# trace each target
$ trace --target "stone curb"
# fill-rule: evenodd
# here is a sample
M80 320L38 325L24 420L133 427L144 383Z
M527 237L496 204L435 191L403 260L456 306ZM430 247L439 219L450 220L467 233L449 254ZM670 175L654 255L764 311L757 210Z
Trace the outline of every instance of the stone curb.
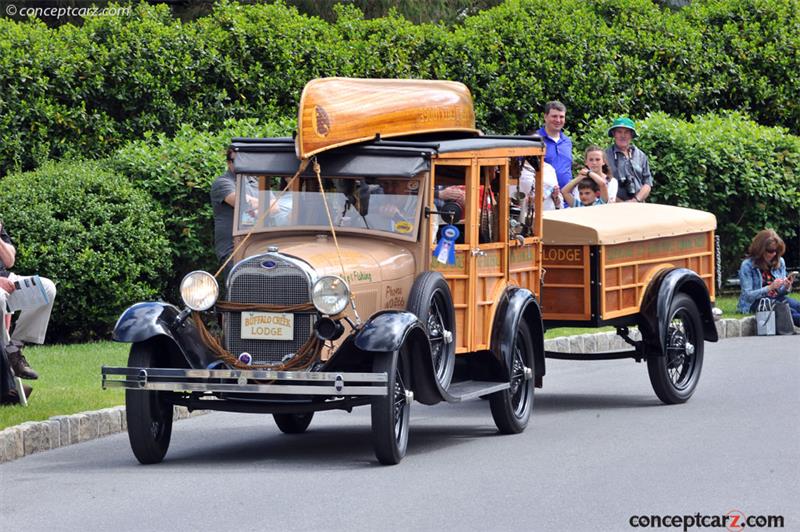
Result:
M127 431L127 426L124 405L100 410L52 417L47 421L27 422L0 431L0 463L8 462L28 455L74 444L89 441L112 434ZM174 406L174 419L179 420L207 413L203 411L190 413L185 407Z
M26 422L0 431L0 463L8 462L28 455L95 439L127 430L124 405L116 407L64 416L55 416L46 421L34 422ZM550 339L545 341L545 350L589 354L595 352L624 349L629 346L614 332L603 332ZM752 336L756 333L755 320L753 316L740 319L723 319L715 322L720 340L731 337ZM179 420L207 413L204 411L190 412L184 407L175 406L175 419ZM631 337L638 340L640 335L637 329L631 329Z

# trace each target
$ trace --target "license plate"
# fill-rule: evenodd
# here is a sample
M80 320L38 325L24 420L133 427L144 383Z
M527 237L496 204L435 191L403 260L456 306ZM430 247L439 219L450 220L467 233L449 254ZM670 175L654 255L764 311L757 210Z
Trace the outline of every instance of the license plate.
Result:
M268 340L293 340L294 315L290 313L241 312L241 339Z

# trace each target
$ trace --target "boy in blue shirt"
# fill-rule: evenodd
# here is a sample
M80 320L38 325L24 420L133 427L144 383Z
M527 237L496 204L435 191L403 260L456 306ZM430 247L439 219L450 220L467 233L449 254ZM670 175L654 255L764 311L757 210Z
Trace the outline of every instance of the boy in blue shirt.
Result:
M567 204L571 207L586 207L598 205L603 205L608 203L608 190L606 182L597 172L583 170L561 190ZM578 197L573 196L572 191L577 186L578 190Z

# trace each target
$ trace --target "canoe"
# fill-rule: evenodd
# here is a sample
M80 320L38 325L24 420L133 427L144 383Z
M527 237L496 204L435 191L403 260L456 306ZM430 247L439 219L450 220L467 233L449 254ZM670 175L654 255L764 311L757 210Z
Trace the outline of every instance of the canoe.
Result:
M296 151L298 158L305 159L329 149L374 139L378 134L382 138L387 138L427 133L452 131L477 133L471 93L463 83L449 81L394 79L321 78L310 81L304 88L301 98L298 119L298 134L296 138Z

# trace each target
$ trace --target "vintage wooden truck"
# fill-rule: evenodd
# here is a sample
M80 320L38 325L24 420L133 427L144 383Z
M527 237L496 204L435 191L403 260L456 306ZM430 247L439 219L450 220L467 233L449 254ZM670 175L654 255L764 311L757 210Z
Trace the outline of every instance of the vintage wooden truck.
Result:
M160 301L134 304L119 318L113 338L133 344L127 368L103 368L103 385L126 387L128 433L135 456L143 463L161 462L169 446L173 404L199 409L271 413L282 432L305 432L315 411L371 406L373 447L380 463L395 464L406 454L412 401L428 405L486 397L500 433L524 431L533 409L534 384L541 387L545 373L544 333L546 324L616 324L624 336L629 325L638 325L644 338L630 351L613 355L647 359L655 390L665 402L686 401L694 389L702 362L703 339L716 340L710 306L714 257L698 247L713 241L713 216L670 207L617 205L551 217L541 212L544 144L536 137L486 136L476 130L470 93L465 86L454 82L326 78L309 82L301 98L297 138L235 139L233 143L238 188L235 215L235 249L222 294L214 275L199 271L188 274L180 286L184 309ZM675 234L639 227L613 237L603 229L590 236L592 225L605 227L602 212L625 219L645 213L644 209L660 210L662 222L681 231ZM219 318L223 333L217 338L205 326ZM653 253L643 256L637 250L652 247Z

